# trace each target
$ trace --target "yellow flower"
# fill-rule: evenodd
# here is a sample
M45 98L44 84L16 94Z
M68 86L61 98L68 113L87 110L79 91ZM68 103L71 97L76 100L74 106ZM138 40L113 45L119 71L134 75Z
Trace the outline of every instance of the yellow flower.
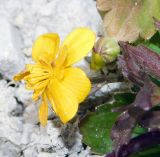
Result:
M66 123L74 117L77 112L78 108L78 104L84 100L88 94L91 88L91 84L85 73L79 68L71 67L71 65L75 63L87 55L92 48L94 44L95 38L95 34L90 29L86 28L77 28L67 36L62 45L60 47L60 40L58 34L51 33L40 36L35 42L32 49L32 57L36 64L27 64L25 70L15 76L13 80L18 81L24 79L26 83L26 88L30 90L34 90L33 99L36 100L41 97L42 102L39 108L39 120L44 127L47 123L48 111L48 103L52 104L52 107L55 112L60 118L63 123Z

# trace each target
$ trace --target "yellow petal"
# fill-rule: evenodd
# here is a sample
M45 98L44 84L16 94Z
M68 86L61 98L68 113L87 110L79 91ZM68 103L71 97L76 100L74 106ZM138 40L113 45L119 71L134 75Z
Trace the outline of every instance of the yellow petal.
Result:
M67 68L66 70L65 68L64 74L64 78L61 82L65 88L66 88L72 92L78 100L79 103L83 101L89 93L91 88L91 84L90 81L86 75L81 69L77 68Z
M33 100L36 101L37 101L40 96L41 96L45 89L44 90L42 89L38 90L34 90L32 97Z
M39 108L39 117L40 123L43 125L41 126L46 126L47 122L48 114L48 110L47 99L45 95L44 94L42 101L42 103Z
M33 45L32 50L32 57L34 61L38 61L42 58L43 60L47 60L49 62L54 61L52 60L56 57L59 47L60 40L58 34L50 33L42 35L41 36L37 38L37 39Z
M54 101L56 107L56 111L57 115L58 115L63 123L67 123L70 120L76 115L78 108L78 103L77 99L71 91L63 86L57 79L55 79L51 81L49 86L50 90L51 93L50 93Z
M30 72L26 70L23 71L14 76L13 79L16 81L18 81L22 80L22 79L30 74Z
M56 114L57 114L56 105L53 99L51 88L46 88L46 94L49 101L52 106L53 109Z
M58 67L62 67L60 66L65 67L67 59L67 54L68 56L67 52L68 54L68 50L66 46L65 46L61 47L61 48L59 52L59 54L56 60L55 61L55 66Z
M66 46L68 49L67 62L67 66L68 66L78 61L87 55L88 53L93 47L95 40L95 33L89 29L87 28L78 28L76 29L68 35L64 41L63 46Z

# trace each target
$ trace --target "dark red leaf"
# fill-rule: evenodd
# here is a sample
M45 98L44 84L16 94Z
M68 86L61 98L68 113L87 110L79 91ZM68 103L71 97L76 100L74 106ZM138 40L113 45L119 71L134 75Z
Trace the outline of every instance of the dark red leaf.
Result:
M146 111L147 111L152 107L151 98L152 93L153 89L153 83L147 79L146 79L144 83L144 85L140 90L136 96L134 103L133 103L130 105L129 106L126 111L125 111L121 114L116 122L112 128L111 137L114 143L115 149L116 154L117 152L121 146L128 143L130 139L132 131L141 118L145 112Z
M137 94L136 97L135 101L133 105L136 107L138 107L142 109L143 110L149 110L153 105L151 101L151 97L153 92L153 88L154 86L152 82L150 80L146 79L144 82L144 85Z
M160 144L160 131L158 130L154 130L156 131L149 132L145 134L141 135L130 140L130 142L126 145L121 146L121 148L120 148L116 157L130 157L128 156L134 153L139 152L147 148L152 147L156 145Z
M159 128L160 128L160 111L151 111L153 112L148 112L143 115L139 122L139 124L143 127L152 129Z
M134 144L140 142L140 145L144 146L146 145L142 142L145 140L141 140L141 136L139 139L132 140L130 141L132 131L137 123L139 123L144 126L148 127L152 127L151 122L150 124L149 120L152 119L153 124L157 124L157 120L158 122L160 118L149 115L148 119L145 115L155 104L159 102L160 99L158 94L160 93L159 91L160 91L155 84L151 82L148 76L149 75L153 76L157 78L160 78L160 55L159 55L147 48L143 46L138 46L136 47L124 42L119 42L120 45L122 49L122 54L119 58L119 66L122 70L123 75L126 77L135 84L136 84L141 87L139 92L137 94L134 103L133 103L128 107L126 109L119 117L112 129L111 136L113 140L115 148L115 153L110 154L112 155L116 154L116 157L126 157L133 152L140 150L140 148L135 149L136 145Z
M159 144L160 144L160 132L159 130L155 130L150 132L149 132L145 134L139 136L132 139L131 139L129 143L120 147L119 152L118 150L117 155L114 151L106 155L105 157L128 157L132 154L142 151L147 148L153 147Z
M122 70L123 75L131 81L136 84L142 86L143 84L143 80L145 76L146 75L142 75L141 73L141 69L139 67L128 53L124 53L123 55L119 56L118 60L118 64L119 66Z
M115 151L116 152L118 151L121 146L122 145L127 144L129 142L133 128L134 128L137 122L137 119L129 115L128 111L126 111L122 113L114 125L112 129L111 136L112 139L114 143Z
M115 152L114 151L110 153L105 156L106 157L116 157Z
M146 75L152 75L156 77L156 78L160 78L160 55L141 45L136 47L124 42L119 42L120 46L122 49L123 54L119 58L119 67L123 68L122 69L123 75L125 76L133 82L142 84Z

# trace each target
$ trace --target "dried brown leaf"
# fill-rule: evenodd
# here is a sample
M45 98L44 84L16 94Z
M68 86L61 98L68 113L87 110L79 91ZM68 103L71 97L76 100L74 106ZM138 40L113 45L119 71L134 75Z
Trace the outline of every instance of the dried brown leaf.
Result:
M159 19L160 19L160 1L158 0L144 0L146 1L138 0L97 0L97 9L101 12L106 12L103 14L104 26L105 30L107 35L108 35L115 38L119 41L127 41L132 42L134 41L140 36L145 39L148 39L152 37L156 30L154 26L153 16Z

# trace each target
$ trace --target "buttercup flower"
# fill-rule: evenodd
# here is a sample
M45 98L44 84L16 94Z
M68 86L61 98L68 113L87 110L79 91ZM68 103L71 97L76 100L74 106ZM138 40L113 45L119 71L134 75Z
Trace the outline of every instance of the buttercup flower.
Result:
M36 64L27 64L25 70L15 76L13 80L18 81L24 79L26 83L26 88L30 90L34 90L33 96L33 100L37 100L41 96L41 104L39 108L39 120L44 127L47 123L48 111L48 104L51 104L54 111L60 118L63 123L66 123L74 117L77 112L78 108L78 104L84 100L88 94L91 88L91 84L85 73L79 68L71 67L71 65L75 63L87 55L92 48L94 44L95 38L95 34L90 29L86 28L77 28L67 36L62 45L60 47L60 40L58 34L52 33L41 35L35 42L32 49L32 57Z

